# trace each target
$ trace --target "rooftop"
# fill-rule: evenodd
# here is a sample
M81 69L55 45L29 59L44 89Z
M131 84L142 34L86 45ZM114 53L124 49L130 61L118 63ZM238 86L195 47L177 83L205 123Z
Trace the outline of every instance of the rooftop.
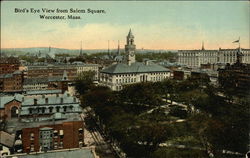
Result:
M34 104L34 99L37 99L37 105L50 104L62 104L63 101L63 105L65 103L75 104L73 103L79 103L79 101L76 97L68 95L68 93L63 93L65 94L60 94L59 96L51 95L45 96L47 95L42 96L44 95L39 95L34 97L26 96L24 97L24 101L22 102L22 106L33 106ZM46 104L46 98L48 102Z
M115 74L124 73L139 73L156 72L169 72L170 70L159 65L152 63L146 64L142 62L136 62L129 65L122 63L120 63L112 65L101 71L101 73Z
M28 154L23 154L13 155L7 156L10 158L14 157L23 158L46 158L50 157L55 158L88 158L97 158L95 154L94 148L82 148L80 149L70 149L58 150L43 152L32 153Z
M20 94L17 94L13 95L6 95L0 96L0 109L5 107L3 106L13 100L16 100L20 102L22 101L22 99L24 96Z
M14 76L12 75L20 75L23 73L21 71L17 70L15 72L6 74L2 74L1 73L0 78L10 78Z
M29 95L34 95L49 94L58 94L62 93L62 90L57 89L55 90L40 90L30 91L26 91L26 94Z
M24 82L23 84L25 85L36 84L40 83L38 84L52 82L62 81L63 77L61 76L48 76L50 77L36 78L26 78L25 77Z
M10 134L3 131L0 131L0 144L1 144L8 147L12 147L14 144L15 139L15 135L10 135Z

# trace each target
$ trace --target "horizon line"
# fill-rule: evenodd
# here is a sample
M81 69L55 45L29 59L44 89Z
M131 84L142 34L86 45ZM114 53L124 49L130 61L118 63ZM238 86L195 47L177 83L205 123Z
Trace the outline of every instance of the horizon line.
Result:
M0 48L0 50L7 49L21 49L36 48L49 48L47 49L51 48L62 49L75 50L79 50L81 49L70 48L54 47L49 46L47 47L43 46L40 46L36 47L18 47L12 48L14 47L10 48L9 47L7 48ZM187 49L166 49L162 48L158 49L148 48L142 48L138 49L138 48L135 50L202 50L201 48ZM205 50L212 50L227 49L237 49L238 47L231 48L227 48L217 47L219 48L207 49L205 47ZM106 50L104 49L109 50L106 48L95 48L97 49L93 48L95 49L82 49L83 51L88 50ZM118 48L111 48L111 50L115 50ZM246 48L242 47L240 48L246 49L250 49L250 48ZM120 49L124 49L126 48L121 48L120 46Z

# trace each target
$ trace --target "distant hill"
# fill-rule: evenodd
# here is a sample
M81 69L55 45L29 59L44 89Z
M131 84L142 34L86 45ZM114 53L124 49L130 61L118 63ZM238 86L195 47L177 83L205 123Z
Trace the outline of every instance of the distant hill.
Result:
M48 47L33 47L31 48L9 48L1 49L1 53L3 53L7 55L32 55L45 54L49 54L53 56L56 54L61 54L65 53L73 55L79 55L80 50L74 49L53 48L50 48L50 52ZM156 53L162 52L162 53L170 51L173 52L178 52L175 50L159 50L141 49L137 49L136 52L139 53L145 53L149 52ZM106 49L92 49L86 50L86 49L81 51L84 53L90 54L95 53L108 52L108 50ZM110 52L115 52L118 50L116 49L111 49ZM121 52L124 52L124 49L121 49Z

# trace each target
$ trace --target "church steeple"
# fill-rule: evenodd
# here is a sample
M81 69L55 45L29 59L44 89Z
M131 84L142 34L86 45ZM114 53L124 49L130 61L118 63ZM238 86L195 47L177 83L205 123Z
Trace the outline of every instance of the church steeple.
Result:
M205 50L204 45L204 41L202 41L202 50Z
M132 32L130 28L128 35L127 36L127 41L125 46L125 50L127 57L127 64L130 65L135 62L135 53L136 45L134 43L134 34L133 36Z
M82 50L82 40L81 42L80 53L80 57L84 56L83 55Z
M117 55L120 55L120 44L118 39L118 46Z

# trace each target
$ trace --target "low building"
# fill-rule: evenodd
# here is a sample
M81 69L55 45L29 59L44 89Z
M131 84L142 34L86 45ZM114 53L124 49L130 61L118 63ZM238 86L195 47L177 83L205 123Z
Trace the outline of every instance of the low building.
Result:
M99 75L99 65L97 64L88 64L81 62L74 62L69 66L74 67L75 67L77 71L77 73L78 75L82 73L87 71L91 71L95 72L94 80L98 80L99 78L98 73Z
M147 82L149 81L154 82L161 81L165 79L170 77L170 70L167 69L163 67L153 63L150 63L146 64L137 62L130 65L129 65L121 63L116 64L109 67L101 71L100 76L100 84L110 87L113 90L121 90L125 85L138 83L141 82Z
M60 124L44 125L38 127L30 128L26 128L22 129L22 137L23 151L27 153L32 152L46 151L50 150L63 149L77 148L85 146L84 145L84 126L83 121L74 121L70 122L65 122Z
M6 119L8 120L12 118L16 118L18 117L21 106L22 101L23 97L23 95L17 94L16 95L10 96L8 95L0 96L0 119Z
M56 113L64 113L62 114L69 113L81 113L82 111L79 100L75 97L68 94L68 92L63 93L65 94L47 95L35 95L29 96L31 95L24 96L24 97L20 111L20 115L19 113L21 119L29 119L35 121L45 120L49 118Z
M21 71L17 70L17 71L12 72L14 73L2 74L0 76L0 92L12 92L10 93L17 92L22 92L23 84L23 76Z
M26 90L25 95L29 96L27 95L32 96L37 96L44 95L51 96L59 94L62 94L62 90L60 89L57 89L53 90L37 90L31 91L27 91Z

